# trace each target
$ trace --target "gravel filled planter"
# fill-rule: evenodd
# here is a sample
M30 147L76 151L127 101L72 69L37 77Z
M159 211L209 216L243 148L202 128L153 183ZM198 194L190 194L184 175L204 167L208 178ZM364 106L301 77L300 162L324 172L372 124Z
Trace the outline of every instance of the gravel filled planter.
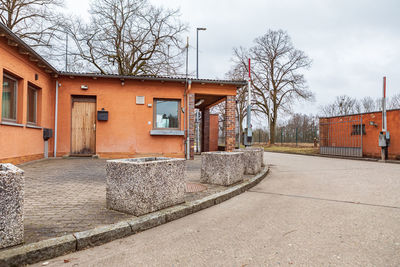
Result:
M243 154L242 152L203 152L201 155L202 160L201 171L201 182L204 183L214 184L227 186L243 180L244 169Z
M20 244L24 242L24 227L23 223L24 213L23 207L24 201L24 172L20 169L11 164L0 164L0 248L3 248Z
M243 152L243 158L245 169L245 174L256 174L260 172L263 165L263 150L260 148L256 148L248 147L250 148L239 149L233 150L236 152Z
M106 170L107 174L106 197L107 208L131 214L138 216L155 211L184 202L185 186L184 172L185 170L185 160L172 158L158 157L149 157L145 158L140 158L113 160L107 161Z

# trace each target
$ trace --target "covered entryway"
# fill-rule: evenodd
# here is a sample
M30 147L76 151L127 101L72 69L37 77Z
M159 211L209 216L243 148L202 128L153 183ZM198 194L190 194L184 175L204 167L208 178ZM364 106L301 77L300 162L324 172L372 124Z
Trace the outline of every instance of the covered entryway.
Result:
M211 108L219 104L224 102L225 106L223 111L225 119L224 128L223 132L225 136L223 146L225 151L232 151L235 147L235 140L236 136L235 129L235 96L228 95L195 94L194 99L193 120L190 122L194 124L193 131L194 140L198 140L201 142L194 142L195 146L191 146L191 155L196 147L196 152L205 152L218 150L218 132L219 128L218 115L209 113ZM199 123L197 121L195 109L197 109L201 114Z
M71 155L85 156L89 156L95 154L96 141L96 96L73 96L72 99L71 122Z

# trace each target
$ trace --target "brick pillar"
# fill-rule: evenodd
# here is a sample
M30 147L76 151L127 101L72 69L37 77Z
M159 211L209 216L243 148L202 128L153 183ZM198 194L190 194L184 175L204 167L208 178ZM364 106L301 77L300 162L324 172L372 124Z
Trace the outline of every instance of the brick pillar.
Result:
M235 147L235 120L236 122L235 113L235 104L236 106L235 96L227 96L226 99L226 105L225 126L225 151L232 151Z
M193 94L188 94L189 102L188 101L189 115L189 129L190 155L190 159L194 159L194 148L195 128L195 95Z
M210 151L209 143L210 137L210 110L211 109L207 108L202 111L202 152L206 152Z

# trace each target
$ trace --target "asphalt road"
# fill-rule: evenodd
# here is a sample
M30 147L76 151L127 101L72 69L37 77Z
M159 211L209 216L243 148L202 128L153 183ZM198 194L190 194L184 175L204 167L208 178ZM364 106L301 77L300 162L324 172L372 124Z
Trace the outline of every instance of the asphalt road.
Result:
M269 153L265 153L265 159L271 166L271 173L264 181L249 191L219 205L144 232L97 247L50 260L47 266L248 266L400 266L400 165L394 164Z

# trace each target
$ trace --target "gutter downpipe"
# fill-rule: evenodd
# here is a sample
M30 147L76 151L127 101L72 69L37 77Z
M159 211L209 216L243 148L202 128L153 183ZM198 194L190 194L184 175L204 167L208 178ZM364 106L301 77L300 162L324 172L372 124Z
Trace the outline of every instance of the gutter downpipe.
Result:
M187 112L187 138L186 142L187 146L186 145L187 152L186 159L189 160L190 158L190 139L189 135L190 129L190 113L189 100L189 96L188 92L190 91L191 87L191 80L188 80L187 85L187 89L188 89L186 94Z
M185 155L186 159L190 159L190 148L189 129L189 109L188 105L189 101L188 96L188 56L189 40L189 37L187 37L186 52L186 70L185 81L184 100L185 103L184 108L184 112L188 113L187 114L187 117L184 113L184 127L186 127L186 138Z
M54 136L54 152L53 156L56 157L57 153L57 141L58 117L58 93L59 87L58 78L56 81L56 88L55 105L55 113Z

